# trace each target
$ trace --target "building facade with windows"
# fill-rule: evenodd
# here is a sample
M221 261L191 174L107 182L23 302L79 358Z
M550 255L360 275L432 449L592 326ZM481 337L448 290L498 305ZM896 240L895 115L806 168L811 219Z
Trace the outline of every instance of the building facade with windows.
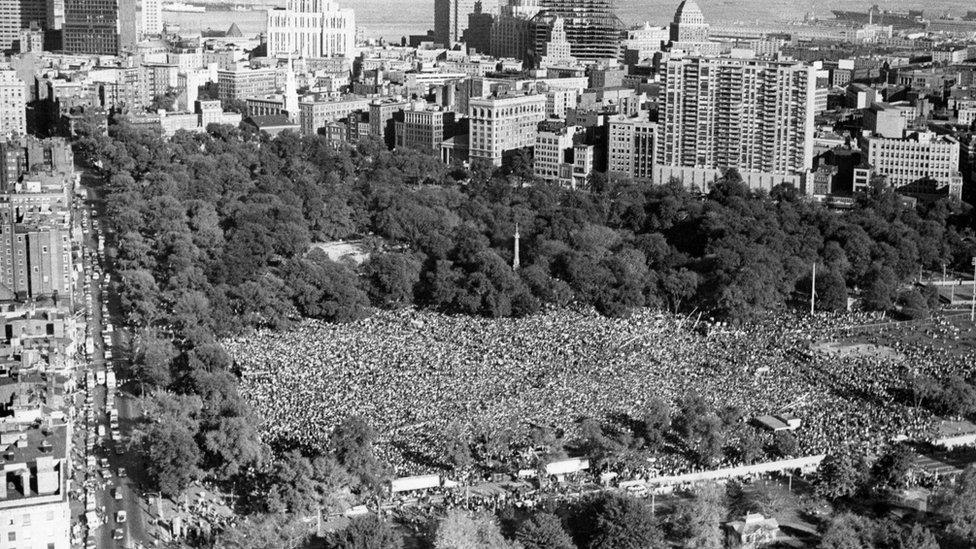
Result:
M0 70L0 137L5 137L15 133L22 135L26 135L26 121L27 87L14 70Z
M355 49L356 26L354 9L340 8L337 2L330 0L288 0L286 7L267 10L267 53L268 57L322 58L337 57L352 58L356 56Z
M653 170L656 154L657 135L660 127L647 119L632 119L617 120L609 122L607 148L608 173L619 176L628 178L634 181L649 182L653 181Z
M500 96L496 95L482 98L470 98L468 106L468 117L470 122L469 139L469 155L472 160L478 159L486 161L496 166L501 166L505 157L512 152L535 145L538 123L545 119L547 99L545 94L509 94Z
M959 170L960 164L960 142L951 136L941 136L928 132L918 132L910 135L903 139L895 139L880 137L867 138L867 161L878 175L885 176L888 186L901 187L927 179L934 180L940 189L947 189L949 195L958 199L962 194L963 178Z
M125 52L134 52L137 41L137 28L135 0L65 0L63 32L63 48L66 53L108 55L118 55Z
M668 60L664 69L665 86L660 101L660 142L656 144L658 164L662 166L715 170L730 168L762 174L791 175L812 170L816 95L816 68L798 62L720 57L690 56Z

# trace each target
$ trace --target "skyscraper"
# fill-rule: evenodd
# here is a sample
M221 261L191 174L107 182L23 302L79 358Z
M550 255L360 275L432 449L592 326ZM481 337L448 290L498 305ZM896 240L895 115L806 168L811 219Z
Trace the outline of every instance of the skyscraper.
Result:
M540 11L539 0L505 0L500 8L491 30L490 54L497 57L518 59L528 63L532 63L535 55L535 29L532 19Z
M624 26L616 14L614 0L539 0L540 10L532 19L535 26L535 50L537 59L545 50L545 46L550 39L553 26L558 18L563 20L566 37L571 46L571 56L583 61L617 60L621 53L621 36Z
M659 165L711 169L734 168L744 171L772 174L792 174L811 169L813 156L813 138L816 89L816 71L813 67L795 62L717 57L683 57L667 61L660 113L660 142L657 147Z
M694 0L684 0L678 7L675 13L674 18L670 26L670 38L671 42L699 43L707 41L709 33L709 26L705 21L703 14L700 8Z
M161 0L142 0L141 23L141 28L143 35L156 35L162 33L162 23Z
M484 12L483 7L483 2L479 0L475 2L474 11L468 15L468 24L463 34L462 38L469 49L473 49L479 53L489 54L490 48L491 34L494 18L492 14Z
M0 0L0 50L10 49L19 38L20 30L34 25L40 27L48 27L48 4L43 0Z
M552 26L549 41L546 43L544 53L539 62L539 68L545 68L563 66L567 66L575 64L576 60L571 53L572 47L567 38L564 25L564 20L557 17Z
M135 0L65 0L65 19L63 27L63 48L68 53L115 55L134 51L137 40L137 27L135 7Z
M475 11L476 0L434 0L434 40L449 47L462 39L462 36L468 25L468 15ZM484 12L490 11L490 5L482 5Z
M340 7L334 0L288 0L286 7L269 10L267 18L268 24L267 40L268 56L281 58L289 55L301 58L354 57L356 29L354 10Z

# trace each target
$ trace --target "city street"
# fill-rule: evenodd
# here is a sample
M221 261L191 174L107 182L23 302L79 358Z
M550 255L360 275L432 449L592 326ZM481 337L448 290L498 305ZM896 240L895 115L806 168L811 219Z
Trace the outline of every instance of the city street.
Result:
M88 364L95 381L92 402L93 421L89 435L95 442L92 455L98 467L93 472L98 480L96 491L96 508L101 518L101 525L88 535L88 547L92 540L99 549L119 547L134 548L151 546L146 520L146 503L138 487L142 472L136 452L130 446L133 427L140 414L135 398L118 388L123 383L115 378L114 362L120 361L127 353L121 352L127 345L112 321L111 312L116 310L117 303L110 303L112 282L108 282L104 267L104 250L99 245L99 236L103 234L98 226L97 205L92 201L86 201L82 215L82 221L86 229L84 245L85 276L88 281L86 300L90 297L89 333L94 343Z

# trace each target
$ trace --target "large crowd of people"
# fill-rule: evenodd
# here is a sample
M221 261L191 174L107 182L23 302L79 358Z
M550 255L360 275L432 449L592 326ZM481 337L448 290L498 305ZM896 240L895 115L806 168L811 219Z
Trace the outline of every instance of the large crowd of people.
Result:
M931 414L898 398L920 371L936 374L975 364L973 349L961 353L953 344L954 324L943 320L897 328L930 334L913 340L884 332L878 318L867 314L821 314L814 316L782 313L745 325L727 326L697 317L639 311L625 319L608 318L590 311L558 309L520 319L488 319L410 310L383 312L348 325L309 321L288 332L263 331L224 342L243 373L241 392L256 408L267 438L316 446L324 443L332 428L348 415L360 415L379 432L379 456L392 466L395 474L416 474L432 463L443 463L443 434L452 429L479 432L506 430L522 434L530 424L564 430L570 440L581 418L604 418L613 413L639 418L653 397L673 404L694 390L716 407L737 406L749 417L790 411L803 422L795 434L802 455L825 453L841 445L876 446L900 436L919 437L931 424ZM858 341L897 348L895 353L817 353L816 343L826 341ZM692 466L677 456L660 456L654 467L662 474L687 472Z

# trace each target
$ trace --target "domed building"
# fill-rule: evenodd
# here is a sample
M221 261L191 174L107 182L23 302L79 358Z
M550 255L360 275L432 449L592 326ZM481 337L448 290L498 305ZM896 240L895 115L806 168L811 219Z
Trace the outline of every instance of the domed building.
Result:
M699 43L708 41L709 30L709 26L705 21L703 14L697 3L693 0L683 0L676 10L675 15L670 27L670 39L672 43Z

